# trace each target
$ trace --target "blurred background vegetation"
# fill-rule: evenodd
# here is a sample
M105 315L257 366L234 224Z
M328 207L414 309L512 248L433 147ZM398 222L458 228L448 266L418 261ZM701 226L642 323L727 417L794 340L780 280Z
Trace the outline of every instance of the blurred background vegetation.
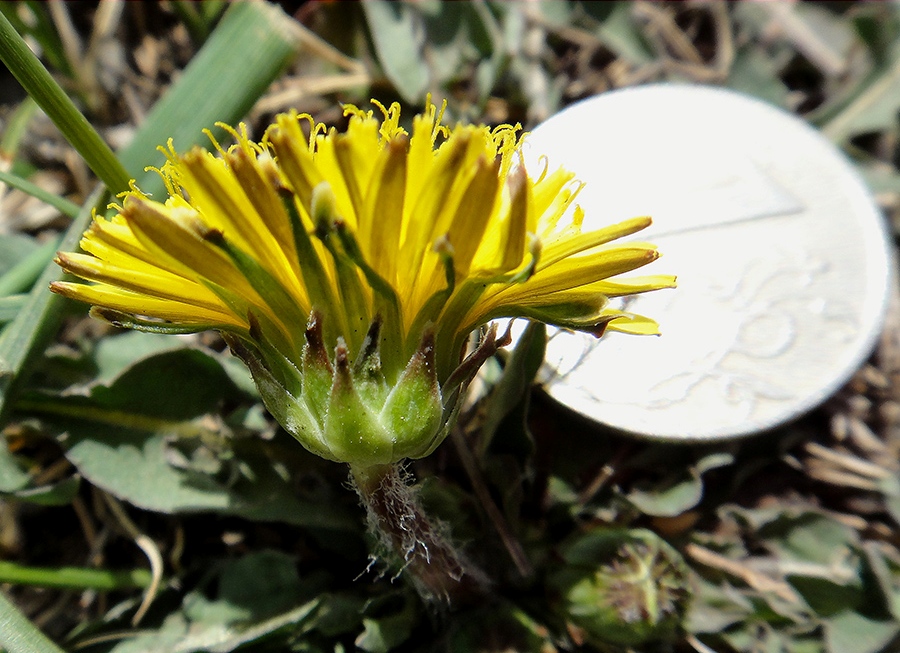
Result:
M674 446L630 440L574 417L529 384L543 355L540 336L489 368L478 398L463 417L461 437L411 466L426 504L492 579L491 603L448 610L423 605L398 572L368 558L371 543L344 468L310 456L267 417L247 373L214 333L178 338L119 332L45 292L58 273L50 258L62 239L75 242L98 198L91 170L6 70L0 76L0 276L0 415L0 580L4 594L65 650L94 652L354 651L634 651L886 653L900 649L900 319L892 311L877 351L847 386L814 413L776 432L736 442L705 446ZM408 119L431 96L447 100L449 120L536 125L573 101L616 88L663 80L727 86L796 112L852 157L896 232L900 210L898 119L900 104L900 5L895 2L644 2L369 0L362 2L0 2L0 9L146 190L154 191L157 146L172 138L177 150L205 140L202 129L243 120L257 137L276 113L293 108L342 127L341 103L402 102ZM596 608L609 597L633 608L623 622ZM636 568L650 568L654 584L621 583ZM650 595L663 613L655 626L645 603Z

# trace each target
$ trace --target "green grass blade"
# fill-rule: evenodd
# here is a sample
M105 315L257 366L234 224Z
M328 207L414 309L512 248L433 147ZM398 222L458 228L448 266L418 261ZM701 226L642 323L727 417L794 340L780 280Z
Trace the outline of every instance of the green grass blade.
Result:
M10 295L27 291L32 288L33 284L52 260L60 244L61 238L54 238L36 249L0 277L0 298Z
M174 0L171 4L172 9L188 29L192 39L195 43L202 43L208 38L212 25L225 8L225 3L217 0L206 0L200 3L189 0Z
M0 326L13 320L23 308L28 298L28 294L15 294L5 297L0 297Z
M0 561L0 583L6 583L64 589L92 589L104 591L148 587L152 579L151 573L145 569L139 569L119 571L76 567L43 568L20 565L9 561Z
M7 326L0 337L0 423L5 415L9 397L22 377L21 372L27 368L28 362L41 353L46 345L54 336L60 323L64 301L62 297L51 294L47 289L50 282L61 278L61 270L53 263L45 267L16 318ZM60 243L60 250L75 251L82 235L92 219L92 209L101 199L102 186L94 194L72 223Z
M164 193L164 186L156 173L141 174L146 166L161 166L166 158L156 149L171 137L175 149L182 152L198 142L207 141L201 130L210 128L217 138L224 137L224 132L215 126L216 122L234 124L244 116L297 52L301 44L290 27L293 20L278 7L267 3L239 2L231 5L203 47L186 68L177 85L161 98L150 113L136 137L120 154L123 165L137 180L142 191L155 195Z
M39 108L34 100L28 95L13 112L5 124L2 136L0 136L0 153L11 158L18 149L20 143Z
M60 130L66 139L84 159L91 169L114 194L128 189L129 176L110 149L38 59L31 51L6 17L0 12L0 58L27 92L37 103Z
M74 218L79 212L81 207L72 202L47 191L33 183L19 176L6 172L0 171L0 181L20 190L52 206L68 217Z
M7 653L66 653L42 633L23 615L16 608L2 592L0 592L0 643Z

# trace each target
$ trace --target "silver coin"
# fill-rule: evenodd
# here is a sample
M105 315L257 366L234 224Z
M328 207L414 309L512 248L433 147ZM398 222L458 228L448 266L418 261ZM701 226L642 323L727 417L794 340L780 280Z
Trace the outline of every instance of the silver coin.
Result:
M585 210L585 231L636 215L651 215L655 223L637 238L655 243L664 256L650 267L653 272L677 274L679 287L630 298L625 308L660 321L662 336L644 337L610 333L601 338L558 331L549 338L543 381L550 396L580 413L619 430L656 438L705 441L751 434L783 424L823 402L852 375L872 349L883 322L892 261L884 219L849 161L828 141L800 119L760 101L723 89L682 85L651 85L603 94L571 106L535 129L527 138L522 152L529 170L540 170L539 154L571 170L586 184L577 201Z

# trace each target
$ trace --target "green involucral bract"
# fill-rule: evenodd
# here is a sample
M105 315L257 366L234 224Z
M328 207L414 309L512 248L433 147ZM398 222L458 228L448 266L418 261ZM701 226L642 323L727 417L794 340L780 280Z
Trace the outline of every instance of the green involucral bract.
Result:
M393 385L389 385L381 368L380 343L381 322L377 318L371 325L355 362L350 362L348 349L342 338L338 338L333 358L329 357L323 341L321 316L314 310L307 327L300 370L274 352L268 355L229 338L232 347L248 364L267 407L285 429L310 451L325 458L361 467L389 464L407 458L417 458L427 455L442 439L444 408L434 362L434 341L431 331L426 331L421 343ZM279 370L281 380L271 372Z

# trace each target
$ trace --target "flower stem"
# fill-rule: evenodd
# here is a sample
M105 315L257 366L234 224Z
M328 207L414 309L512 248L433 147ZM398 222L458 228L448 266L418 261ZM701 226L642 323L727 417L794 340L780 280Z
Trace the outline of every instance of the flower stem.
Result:
M487 583L486 576L456 550L446 534L444 525L431 520L424 512L414 490L408 484L408 475L404 473L400 465L396 464L366 467L351 466L351 474L367 512L370 530L379 538L383 547L398 558L416 589L425 600L455 607L476 602L485 596Z

